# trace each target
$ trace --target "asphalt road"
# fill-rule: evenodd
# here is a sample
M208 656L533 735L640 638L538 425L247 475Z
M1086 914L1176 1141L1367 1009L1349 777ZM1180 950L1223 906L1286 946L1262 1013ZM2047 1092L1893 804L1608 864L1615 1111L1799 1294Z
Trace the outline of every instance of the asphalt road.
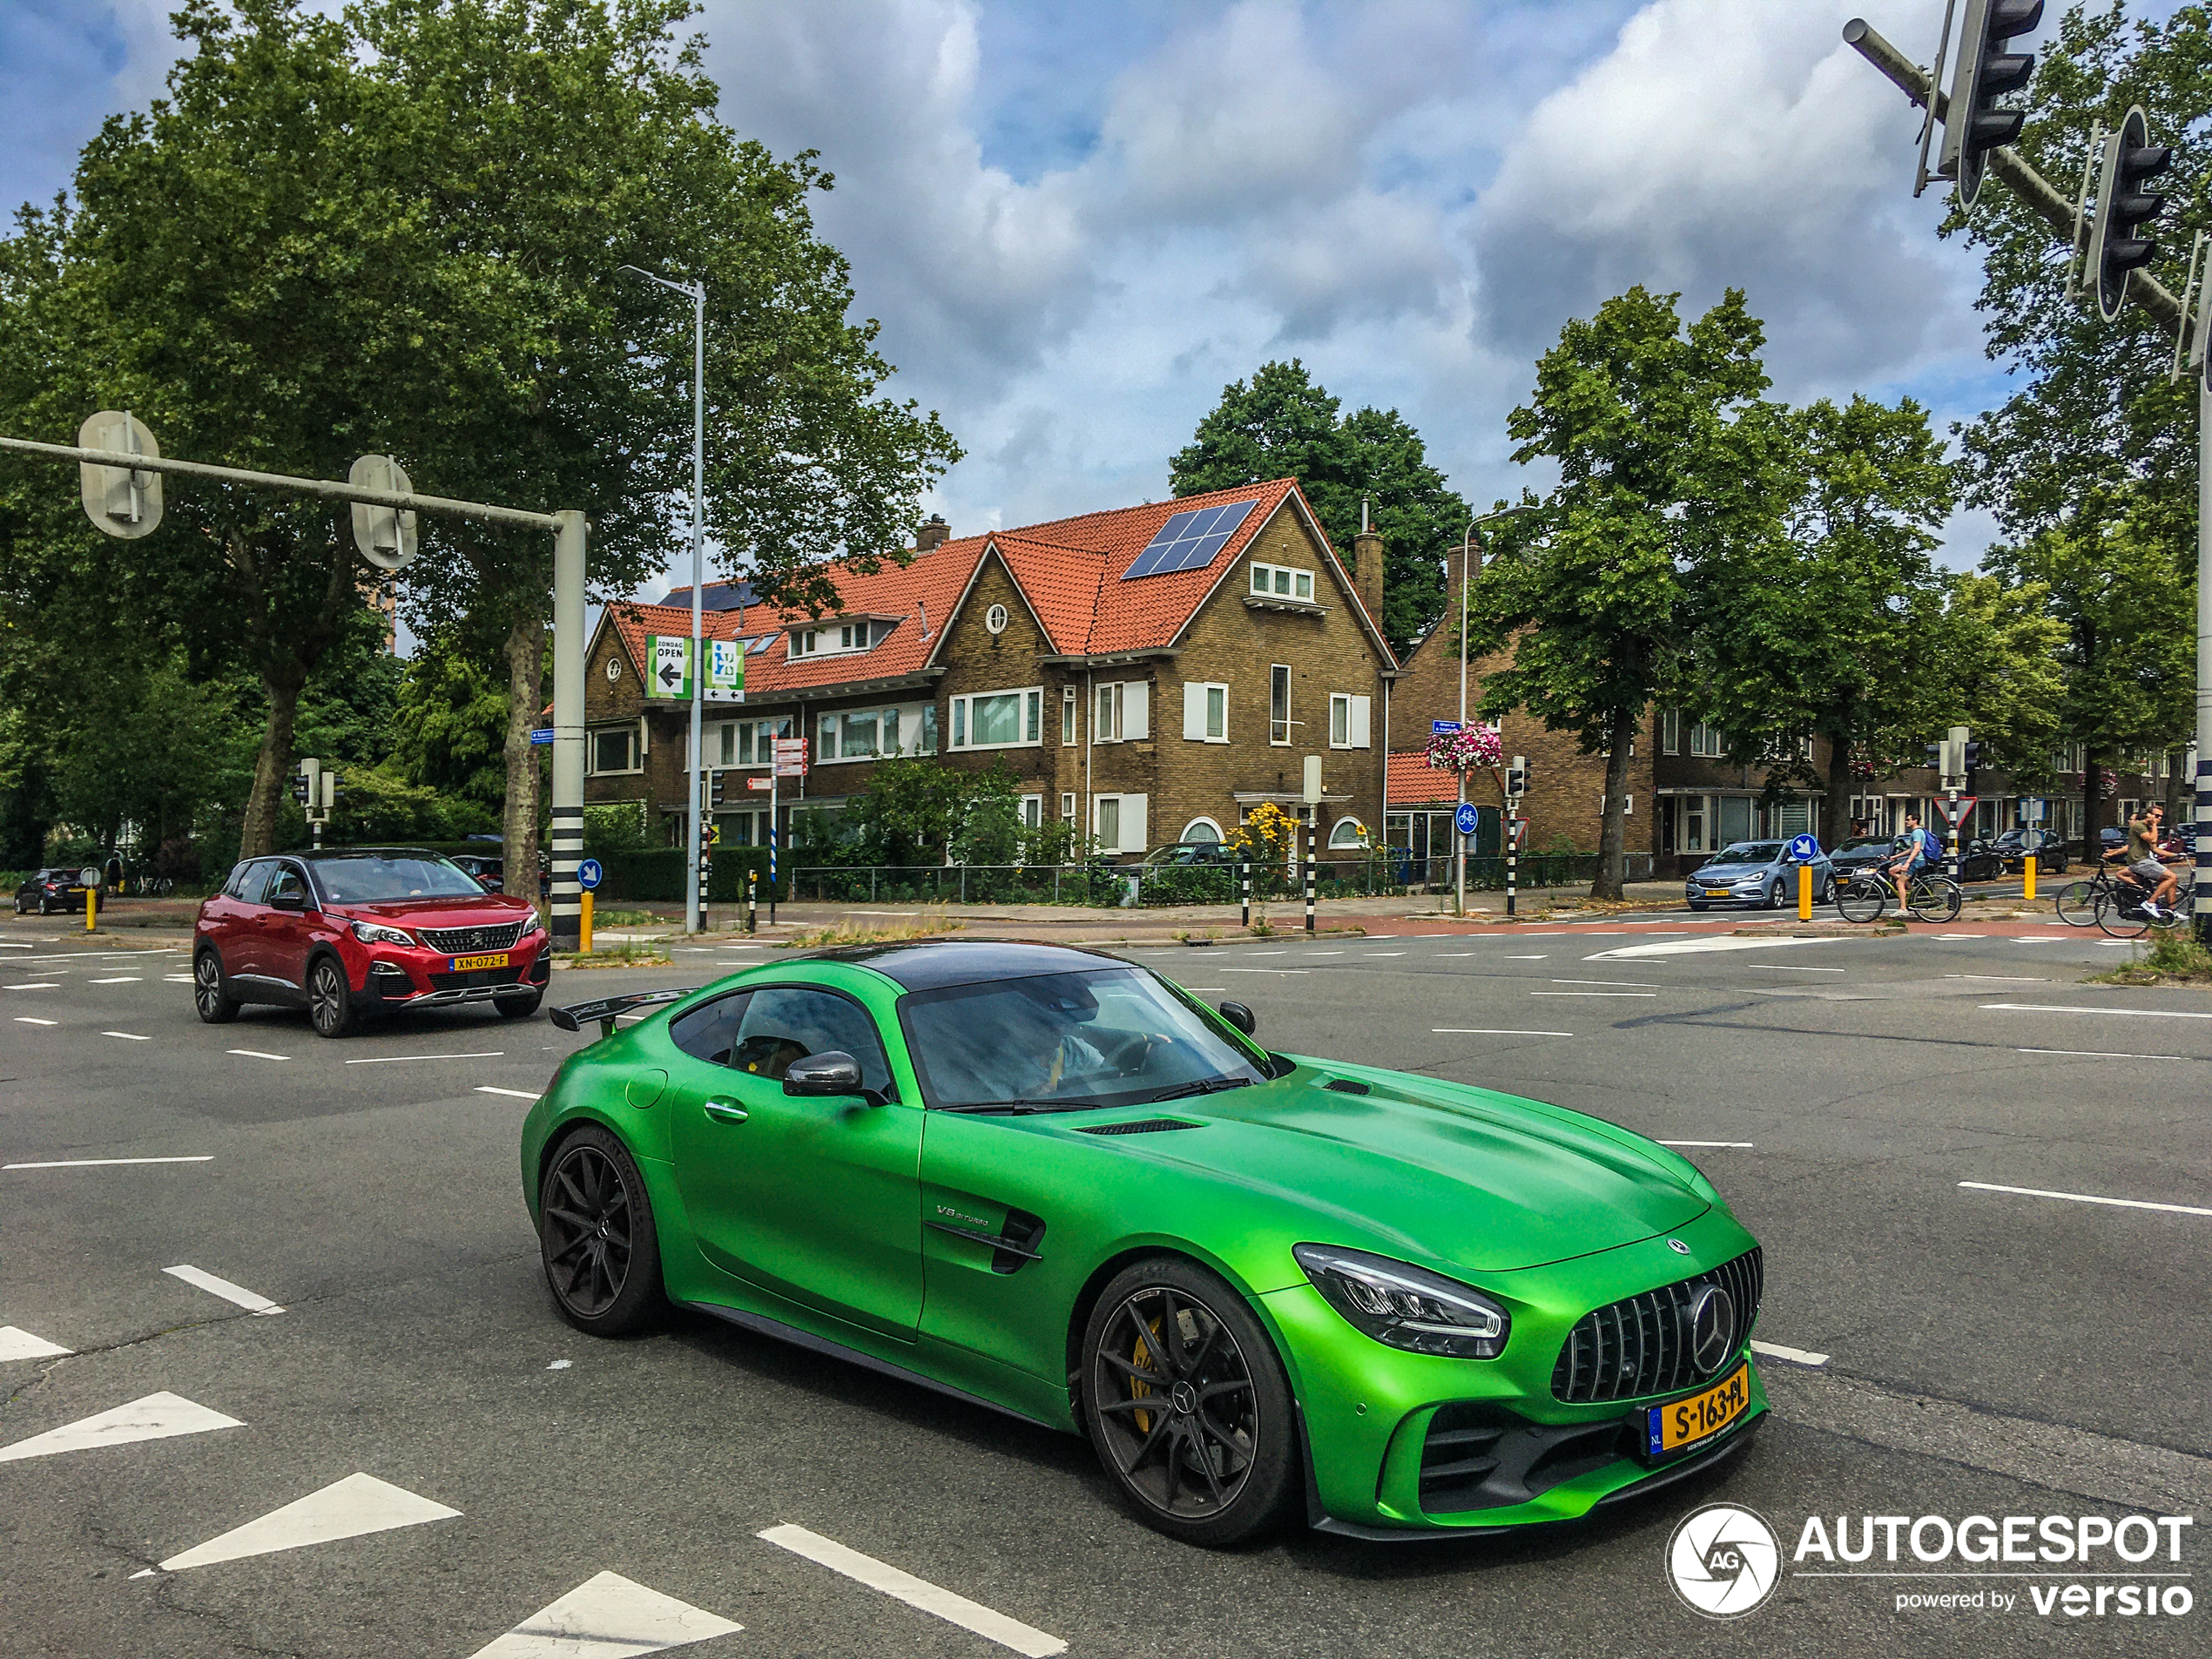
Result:
M0 928L0 1650L12 1656L622 1654L682 1640L707 1655L1080 1655L1985 1654L2206 1651L2197 1530L2179 1532L2181 1561L1989 1567L2018 1577L1824 1577L1815 1572L1934 1573L1901 1544L1898 1561L1792 1560L1809 1517L1922 1516L2191 1515L2212 1485L2205 1271L2212 1263L2212 996L2080 984L2127 951L2059 927L2024 938L1735 939L1728 919L1676 917L1490 934L1131 951L1190 987L1249 1003L1272 1046L1415 1069L1555 1101L1684 1146L1766 1244L1769 1288L1758 1331L1775 1417L1743 1457L1592 1523L1522 1537L1379 1546L1304 1534L1239 1554L1183 1549L1123 1516L1082 1444L697 1318L633 1343L592 1343L559 1321L543 1287L516 1174L517 1125L572 1037L545 1022L447 1012L325 1042L296 1015L257 1010L223 1028L195 1021L181 954L76 941L30 920ZM1773 1598L1739 1622L1700 1618L1669 1588L1664 1557L1676 1524L1710 1502L1748 1505L1782 1537L1785 1573ZM555 1001L647 983L692 982L766 953L715 949L655 972L558 976ZM2123 1618L2094 1588L2128 1583L2189 1598L2188 1613ZM86 1422L132 1406L163 1438L102 1437ZM2034 1596L2079 1581L2094 1610L2037 1612ZM1981 1595L1980 1606L1898 1609L1918 1594ZM598 1642L507 1635L568 1626Z

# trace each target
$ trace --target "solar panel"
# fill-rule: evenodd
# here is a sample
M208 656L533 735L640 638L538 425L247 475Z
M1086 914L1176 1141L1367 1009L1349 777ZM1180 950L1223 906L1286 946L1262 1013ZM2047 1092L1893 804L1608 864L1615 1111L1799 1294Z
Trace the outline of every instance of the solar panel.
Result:
M1123 580L1203 569L1210 564L1245 520L1257 502L1244 501L1175 514L1165 522L1151 541L1124 573Z

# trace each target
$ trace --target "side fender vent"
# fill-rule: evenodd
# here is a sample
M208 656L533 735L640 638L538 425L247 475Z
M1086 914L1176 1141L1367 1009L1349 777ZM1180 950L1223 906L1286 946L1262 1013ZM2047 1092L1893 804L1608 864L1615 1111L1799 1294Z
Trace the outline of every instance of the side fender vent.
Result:
M1163 1118L1153 1118L1080 1127L1078 1132L1093 1135L1113 1136L1143 1134L1194 1129L1202 1126L1189 1122Z

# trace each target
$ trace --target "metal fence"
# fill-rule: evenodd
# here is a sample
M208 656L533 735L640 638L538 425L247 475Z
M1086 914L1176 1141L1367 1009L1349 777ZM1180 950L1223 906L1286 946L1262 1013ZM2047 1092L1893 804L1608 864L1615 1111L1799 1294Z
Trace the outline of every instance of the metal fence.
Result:
M1519 857L1515 884L1521 888L1555 887L1591 884L1596 878L1601 856L1595 853L1524 853ZM1447 891L1454 886L1453 860L1448 854L1415 860L1396 848L1399 863L1394 875L1399 890L1427 892ZM1501 856L1470 857L1467 860L1467 885L1473 890L1503 890L1506 886L1506 861ZM1654 879L1654 854L1630 851L1624 854L1624 880L1642 881Z
M1238 903L1240 874L1236 866L1143 866L1099 864L1068 866L806 866L779 872L779 897L786 901L1049 904L1123 907ZM1393 882L1390 864L1378 856L1317 860L1317 892L1324 899L1387 894L1406 891ZM1271 865L1252 868L1252 897L1257 903L1303 899L1303 877Z

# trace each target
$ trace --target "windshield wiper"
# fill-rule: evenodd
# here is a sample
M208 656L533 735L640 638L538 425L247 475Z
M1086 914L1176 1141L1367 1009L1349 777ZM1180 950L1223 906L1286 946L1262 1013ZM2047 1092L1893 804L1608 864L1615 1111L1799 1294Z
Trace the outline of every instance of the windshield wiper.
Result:
M968 1103L939 1106L936 1109L949 1112L976 1115L995 1114L1018 1115L1094 1109L1105 1103L1096 1101L1043 1101L1018 1099Z
M1147 1104L1208 1094L1251 1085L1253 1080L1248 1077L1227 1076L1198 1080L1149 1096Z

